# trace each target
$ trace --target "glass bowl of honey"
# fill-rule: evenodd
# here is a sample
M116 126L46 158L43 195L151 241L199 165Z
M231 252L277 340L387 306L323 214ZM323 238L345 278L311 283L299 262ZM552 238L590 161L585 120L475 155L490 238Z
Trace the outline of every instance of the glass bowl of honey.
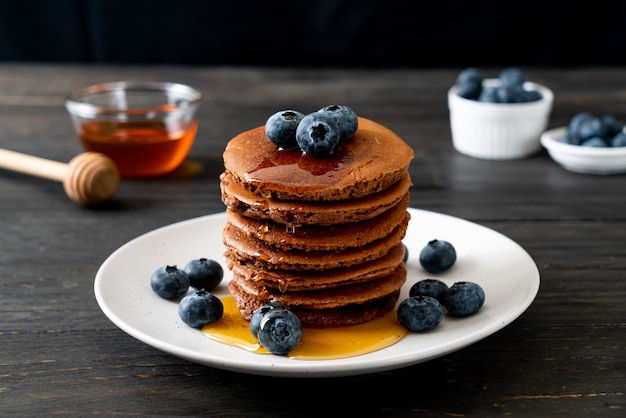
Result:
M194 142L197 130L197 110L202 101L202 94L197 90L184 84L147 81L121 81L93 85L85 87L72 94L64 103L70 115L76 132L85 151L101 152L112 159L123 177L147 177L163 175L175 170L186 158Z

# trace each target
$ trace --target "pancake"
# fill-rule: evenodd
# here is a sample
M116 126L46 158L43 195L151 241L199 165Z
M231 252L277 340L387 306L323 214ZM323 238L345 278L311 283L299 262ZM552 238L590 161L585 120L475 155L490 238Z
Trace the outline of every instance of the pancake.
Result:
M318 271L342 267L343 268L352 266L379 258L386 254L401 241L405 234L408 226L408 219L396 227L389 235L361 247L351 248L336 252L322 251L282 250L272 246L259 239L247 235L227 221L223 233L223 241L226 247L226 253L232 258L237 259L242 263L258 269L275 269L304 271L309 270Z
M325 289L338 287L351 283L360 283L376 279L390 274L401 264L404 257L405 250L403 244L398 244L382 257L377 259L348 268L339 268L330 270L316 271L263 270L247 266L234 259L227 254L226 259L229 269L236 275L247 281L253 282L258 286L263 286L276 289L282 292Z
M406 270L403 264L399 264L391 274L371 281L343 286L341 289L323 289L312 291L302 291L282 292L276 289L258 285L254 282L244 280L243 278L235 275L232 281L248 294L264 300L277 302L292 307L296 306L311 309L317 309L321 310L343 306L350 304L360 304L381 298L399 290L406 280Z
M399 225L408 222L410 216L407 210L409 198L408 192L403 199L395 206L373 218L355 223L343 223L322 227L309 225L295 228L270 221L262 221L249 218L227 209L228 221L236 228L251 237L255 237L276 248L283 250L290 250L295 249L307 251L337 251L352 247L362 246L387 236Z
M303 201L281 200L266 198L245 189L240 183L236 182L230 172L224 171L220 177L220 184L223 203L230 209L247 217L258 219L265 219L292 226L311 225L331 225L339 223L359 222L376 216L394 206L407 195L412 184L408 174L385 190L356 199L350 199L342 201Z
M229 141L223 154L224 167L243 188L262 197L283 200L316 201L334 201L360 198L386 189L403 178L414 155L412 148L393 132L385 127L365 118L359 118L359 128L350 140L340 142L332 155L328 157L318 157L295 150L286 150L277 147L266 138L264 125L242 133Z
M291 309L298 317L303 325L310 328L316 328L337 327L355 325L376 319L381 317L393 310L399 296L399 291L383 298L362 304L354 304L332 309L326 309L321 312L318 310L295 307Z
M406 280L406 269L401 263L393 273L378 279L355 285L345 286L336 291L336 289L311 291L283 292L261 286L256 286L251 282L245 280L239 276L235 275L229 284L229 290L245 319L249 320L256 309L269 302L277 302L289 307L298 317L304 327L323 327L351 325L365 322L382 316L393 309L399 295L400 289Z

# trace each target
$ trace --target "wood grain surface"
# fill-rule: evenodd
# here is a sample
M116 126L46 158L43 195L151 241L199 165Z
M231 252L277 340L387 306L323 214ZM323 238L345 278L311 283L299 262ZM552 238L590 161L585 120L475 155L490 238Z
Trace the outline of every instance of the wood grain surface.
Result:
M65 163L81 151L63 103L66 96L84 85L107 81L139 79L187 83L201 90L206 98L200 110L199 133L186 163L173 174L153 179L123 179L114 200L99 209L84 209L68 199L59 183L0 169L0 416L134 416L313 417L321 416L544 417L624 416L626 412L626 374L624 348L626 333L626 176L585 176L569 172L554 163L545 151L524 160L504 162L476 160L457 153L451 143L446 94L461 68L418 70L263 69L241 68L38 65L0 64L0 147ZM383 373L330 379L282 379L240 374L191 363L159 351L130 337L110 322L96 304L92 281L101 263L125 242L152 229L190 218L223 211L217 175L223 170L221 153L231 136L264 123L269 114L287 107L309 112L331 103L347 104L359 114L390 127L413 147L411 206L472 220L507 235L527 250L540 269L541 285L538 296L528 310L506 328L462 350L421 364ZM564 126L576 112L609 113L626 122L626 69L612 68L561 69L525 68L526 78L552 88L556 96L549 127ZM501 69L483 69L493 76Z

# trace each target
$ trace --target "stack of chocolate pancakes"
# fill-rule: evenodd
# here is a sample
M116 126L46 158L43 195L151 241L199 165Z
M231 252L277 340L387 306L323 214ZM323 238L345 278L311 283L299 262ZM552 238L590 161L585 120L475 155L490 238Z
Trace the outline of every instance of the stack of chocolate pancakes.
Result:
M279 302L293 311L305 327L328 327L358 324L383 316L394 308L406 278L403 240L410 217L407 210L411 183L408 170L414 151L399 137L390 130L368 119L359 118L359 127L352 138L339 144L331 156L315 157L297 150L279 149L267 139L263 126L241 133L229 142L223 154L225 170L220 177L222 198L227 208L227 222L222 234L227 264L233 275L229 289L243 317L249 320L256 309L269 302Z

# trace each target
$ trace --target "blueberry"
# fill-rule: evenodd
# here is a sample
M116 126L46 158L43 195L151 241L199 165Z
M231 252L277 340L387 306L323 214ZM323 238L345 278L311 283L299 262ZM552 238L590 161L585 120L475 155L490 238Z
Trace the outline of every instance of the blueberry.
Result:
M586 118L579 124L578 129L578 136L581 140L583 142L588 139L595 137L606 138L606 129L600 118L595 116L591 116Z
M150 283L153 291L161 297L170 300L176 299L182 296L187 292L190 285L190 281L187 274L176 266L171 266L167 265L159 268L153 272L150 279Z
M436 327L442 320L444 316L444 311L441 303L434 298L429 296L413 296L403 300L399 305L397 311L397 320L410 331L416 332L427 331Z
M302 113L295 110L282 110L271 115L267 120L265 124L265 131L266 135L271 142L278 147L286 149L294 149L298 147L295 135L298 126L304 116Z
M351 138L357 130L358 126L358 118L356 113L350 108L344 105L330 105L322 108L318 112L327 114L333 117L339 125L340 133L339 141L345 141Z
M249 326L251 334L256 338L258 338L258 333L260 325L261 320L266 313L273 309L279 308L283 308L283 306L276 302L271 302L266 304L265 304L259 308L254 311L252 316L250 320Z
M498 95L498 87L496 86L485 86L482 90L479 97L478 96L478 101L482 102L493 103L498 103L499 100Z
M326 156L332 154L340 139L340 128L335 118L325 113L314 112L305 116L297 127L296 136L297 143L303 152L317 157Z
M474 67L468 67L463 70L458 74L457 79L457 85L474 84L482 84L484 77L478 68Z
M612 138L623 131L624 128L624 124L616 119L613 115L605 115L601 117L603 125L604 123L606 133L608 138Z
M460 72L457 77L457 84L458 90L457 95L464 98L477 101L481 93L483 80L484 78L480 71L474 67L468 67Z
M568 125L568 135L572 137L580 137L580 127L587 119L594 118L591 114L587 112L580 112L572 117Z
M189 276L190 284L193 287L197 289L204 289L211 292L221 281L223 277L223 268L217 261L205 258L200 258L189 261L184 268L185 273Z
M582 118L575 122L574 121L570 122L570 126L567 131L565 135L561 140L561 142L573 145L580 145L582 142L578 132L578 123L582 122ZM571 127L574 123L575 127Z
M597 117L587 112L580 112L573 116L569 122L566 136L561 141L573 145L581 145L589 147L610 147L619 142L626 143L626 138L615 141L614 138L621 135L624 131L624 124L618 120L612 115L605 115Z
M482 85L470 84L464 84L458 86L457 95L463 98L471 100L478 100L481 94L482 89Z
M622 147L626 146L626 132L622 131L621 131L615 135L611 140L610 146L614 147Z
M502 85L498 86L496 94L498 98L498 102L503 103L522 103L526 101L526 92L521 85L512 84L510 85Z
M194 328L201 328L205 325L216 321L222 318L224 310L222 301L216 296L203 289L201 289L182 298L178 307L178 313L183 322Z
M440 273L450 268L456 262L456 251L453 245L447 241L434 239L428 242L428 244L421 250L420 257L420 263L425 270L431 273Z
M457 282L450 286L445 296L443 304L447 312L452 316L466 316L474 314L483 306L485 299L485 294L481 286L473 282Z
M439 280L435 279L423 279L413 284L409 291L409 296L429 296L434 298L443 304L443 299L448 289L448 285Z
M583 141L580 145L586 147L599 148L608 147L609 145L603 138L597 137L593 137Z
M276 308L268 311L262 318L259 325L258 338L260 344L265 348L274 354L280 355L284 355L295 348L300 343L302 336L302 326L297 316L289 310L284 308Z
M543 97L541 93L538 91L533 89L531 90L525 90L525 101L527 102L531 102L541 100Z
M560 142L572 145L580 145L582 141L581 140L580 138L574 135L569 133L569 130L567 134L560 139Z
M500 86L517 86L522 87L526 80L526 79L522 71L519 67L509 67L502 70L499 75Z
M403 243L404 252L403 261L405 264L408 260L409 255L409 251L408 247L404 244Z

